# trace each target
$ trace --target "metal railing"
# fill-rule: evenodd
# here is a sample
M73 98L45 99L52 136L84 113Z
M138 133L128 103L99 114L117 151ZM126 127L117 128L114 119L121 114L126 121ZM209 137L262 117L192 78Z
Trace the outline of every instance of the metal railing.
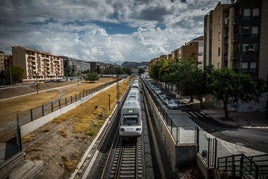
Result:
M92 89L85 89L74 95L64 98L60 98L53 101L49 103L36 107L26 111L17 113L17 120L18 124L17 125L21 126L39 118L49 114L64 107L76 102L82 99L83 98L93 94L98 91L112 84L113 83L117 82L118 78L116 81L113 81L102 85Z
M268 154L249 157L248 157L243 154L238 154L240 155L235 155L223 157L218 158L218 164L217 168L221 175L227 175L228 177L235 178L237 177L242 178L247 178L252 179L250 178L260 179L264 179L268 177Z
M161 114L163 119L173 138L177 145L178 144L186 143L191 144L198 144L199 138L199 131L198 127L180 126L178 126L177 122L176 124L170 116L168 112L163 108L161 103L160 102L157 98L156 94L150 89L144 81L143 82L143 83L152 99L154 103L157 108L158 112ZM189 140L189 138L193 139L189 141L182 140L185 136L186 134ZM192 138L190 137L191 135L192 137Z

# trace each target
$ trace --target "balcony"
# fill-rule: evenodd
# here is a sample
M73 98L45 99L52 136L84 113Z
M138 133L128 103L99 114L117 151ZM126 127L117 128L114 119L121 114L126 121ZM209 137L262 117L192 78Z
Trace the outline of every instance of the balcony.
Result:
M225 36L224 39L224 43L227 44L228 42L229 37L227 36Z
M241 17L237 16L235 18L234 16L233 25L239 25L241 22Z
M241 55L240 51L233 51L231 54L231 59L234 60L239 60Z
M240 34L234 34L233 37L232 41L234 42L232 43L238 43L240 39Z

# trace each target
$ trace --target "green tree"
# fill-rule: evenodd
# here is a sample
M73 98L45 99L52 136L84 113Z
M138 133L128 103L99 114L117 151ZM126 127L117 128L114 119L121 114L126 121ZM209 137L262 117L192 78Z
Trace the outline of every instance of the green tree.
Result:
M163 65L163 61L165 60L162 59L158 61L153 64L152 63L151 69L149 73L150 77L156 80L156 81L160 81L161 79L160 73L160 69L161 69Z
M84 77L84 79L87 81L93 82L99 79L99 77L97 73L95 72L91 72L87 73Z
M192 94L195 95L200 102L200 107L203 108L204 108L203 103L203 97L209 93L210 91L210 89L208 81L208 73L205 71L198 68L194 68L192 71L191 75L192 79L191 82L192 82L190 86L192 90Z
M123 67L122 70L124 74L131 75L132 71L130 67Z
M142 68L139 68L138 70L138 74L141 75L146 71Z
M67 77L73 77L75 74L75 66L73 65L69 65L71 66L67 66L64 70L64 75Z
M225 113L225 118L228 119L229 117L227 105L230 98L234 98L245 101L256 99L262 91L262 85L255 79L251 76L252 75L242 73L240 74L235 73L233 70L229 69L217 69L212 72L211 79L211 83L212 95L214 95L217 99L222 100Z
M191 59L186 59L182 58L177 62L178 64L176 69L175 75L176 73L175 82L175 83L180 92L187 95L190 95L191 99L190 101L193 101L193 94L192 87L193 81L192 72L195 67L195 62Z
M24 71L21 67L13 66L12 67L8 67L4 72L4 75L6 80L11 82L10 80L12 77L12 82L14 83L21 82L23 78L23 75ZM11 77L10 79L10 75L11 73Z

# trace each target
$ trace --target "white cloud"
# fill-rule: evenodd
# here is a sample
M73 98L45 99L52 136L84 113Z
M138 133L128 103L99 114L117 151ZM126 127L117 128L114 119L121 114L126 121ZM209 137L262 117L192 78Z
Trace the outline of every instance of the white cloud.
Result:
M170 1L166 0L126 0L122 1L116 0L111 0L109 3L105 0L86 0L82 1L74 0L4 0L0 6L0 49L10 53L11 46L20 45L29 48L50 52L56 55L63 55L86 60L120 63L127 61L147 61L160 55L169 53L173 50L178 48L186 42L192 39L197 35L203 35L203 16L216 6L217 0L187 0L184 4L179 0ZM100 24L103 22L122 23L137 28L136 32L128 34L122 33L109 34L108 30Z

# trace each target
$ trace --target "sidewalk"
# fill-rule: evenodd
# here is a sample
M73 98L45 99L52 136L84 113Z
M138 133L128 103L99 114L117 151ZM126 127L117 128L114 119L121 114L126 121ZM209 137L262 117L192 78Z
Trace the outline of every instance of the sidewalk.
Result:
M205 108L204 109L200 109L200 103L198 100L194 99L194 103L190 103L191 108L196 109L194 110L199 110L211 117L215 120L221 123L227 124L238 127L243 128L259 128L268 129L268 116L266 116L266 112L229 112L229 119L225 118L224 110L218 108L214 106L205 104ZM188 99L180 99L185 102L190 100Z

